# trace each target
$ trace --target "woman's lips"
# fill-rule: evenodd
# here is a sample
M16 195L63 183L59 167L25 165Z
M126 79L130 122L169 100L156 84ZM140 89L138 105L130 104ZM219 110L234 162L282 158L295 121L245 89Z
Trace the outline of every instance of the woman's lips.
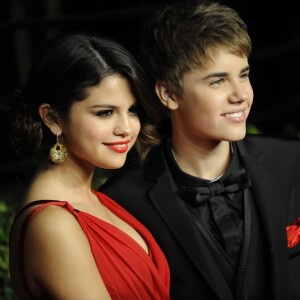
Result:
M120 142L108 143L104 144L110 149L115 152L120 153L125 153L128 149L128 145L130 141L126 141L124 142Z

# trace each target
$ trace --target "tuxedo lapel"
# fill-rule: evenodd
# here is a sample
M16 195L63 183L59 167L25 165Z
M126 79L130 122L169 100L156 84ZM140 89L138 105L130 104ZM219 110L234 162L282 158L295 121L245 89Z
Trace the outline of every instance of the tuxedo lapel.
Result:
M196 267L212 288L216 293L220 299L232 299L230 291L216 264L206 246L206 243L203 239L196 224L191 217L190 213L179 196L178 191L168 170L165 170L161 175L157 183L149 193L149 197L165 222L189 257L193 262Z
M253 149L244 146L243 142L239 142L238 146L244 166L248 170L250 174L252 184L252 188L251 188L255 203L257 207L259 216L263 225L266 234L269 251L271 255L271 264L272 268L271 273L273 277L273 292L278 300L286 298L287 287L282 288L284 280L283 279L288 277L287 268L285 262L287 258L286 250L282 245L287 244L286 231L284 217L284 205L277 205L283 202L284 196L277 183L277 176L279 176L271 165L262 160L258 150L252 151Z

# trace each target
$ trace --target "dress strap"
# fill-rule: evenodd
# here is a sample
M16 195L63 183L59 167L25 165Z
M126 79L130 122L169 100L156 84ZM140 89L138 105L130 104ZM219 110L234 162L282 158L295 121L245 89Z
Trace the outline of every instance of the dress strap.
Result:
M58 200L35 200L37 201L33 201L27 204L20 209L16 214L14 218L14 223L13 221L12 228L13 226L16 221L24 211L33 206L36 205L52 202L62 202Z
M20 239L19 256L22 282L21 283L27 294L33 299L35 298L32 294L27 285L25 277L24 262L24 244L25 234L27 227L27 225L31 218L33 216L45 207L45 204L50 203L64 203L64 201L54 200L38 200L29 203L22 207L17 213L14 218L14 219L13 223L11 227L10 234L11 235L13 231L13 227L15 226L16 222L24 211L25 211L29 208L36 205L41 205L35 209L27 216L23 222L23 224L20 233ZM42 295L41 297L35 299L48 299L48 295ZM11 236L10 239L11 241Z

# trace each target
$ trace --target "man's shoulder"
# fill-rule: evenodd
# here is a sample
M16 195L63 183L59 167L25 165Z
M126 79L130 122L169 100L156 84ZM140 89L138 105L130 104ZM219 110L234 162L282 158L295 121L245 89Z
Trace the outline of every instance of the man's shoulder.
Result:
M300 155L299 157L300 149L300 139L296 137L282 136L274 136L261 134L259 135L247 135L242 141L238 142L240 151L247 155L254 155L265 159L274 160L279 160L283 162L294 161L300 161Z
M106 181L104 182L103 186L110 184L112 182L115 184L119 182L123 182L125 179L127 183L128 180L135 180L143 176L143 166L139 164L129 164L131 165L127 165L116 171L107 177Z
M240 142L247 144L251 144L265 146L284 146L282 147L287 146L292 144L300 146L300 139L297 137L280 135L274 136L275 135L261 134L249 134Z
M146 194L149 187L152 183L146 180L144 173L143 167L140 165L128 165L119 170L118 172L112 175L99 187L98 191L102 192L123 206L128 209L129 203L134 203L137 196L140 200Z
M127 164L116 172L105 181L101 186L99 190L105 192L103 193L114 191L113 194L123 191L127 191L128 192L132 190L143 192L146 188L147 189L154 184L159 177L164 168L163 158L161 154L160 147L156 147L155 149L151 149L151 151L148 155L144 163L134 162Z

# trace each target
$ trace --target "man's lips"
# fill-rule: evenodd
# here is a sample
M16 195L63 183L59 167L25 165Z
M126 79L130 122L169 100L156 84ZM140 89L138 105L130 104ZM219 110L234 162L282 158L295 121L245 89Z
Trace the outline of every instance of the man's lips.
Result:
M229 112L224 114L222 114L222 116L231 121L236 122L244 122L247 118L246 109L237 111L233 112Z

